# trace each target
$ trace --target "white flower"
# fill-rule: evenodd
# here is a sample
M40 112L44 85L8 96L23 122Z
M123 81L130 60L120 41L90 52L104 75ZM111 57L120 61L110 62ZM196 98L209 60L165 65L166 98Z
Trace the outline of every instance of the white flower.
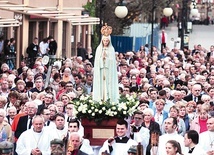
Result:
M102 107L102 110L106 110L106 108L104 107Z
M95 112L98 112L100 110L96 109L95 108Z
M117 115L117 112L114 112L114 115Z
M90 114L93 116L95 116L95 113Z
M80 103L78 100L76 103L77 106L81 104Z
M100 115L102 112L102 110L99 110Z
M84 101L85 99L84 95L82 95L79 97L81 98L79 99Z
M126 115L128 113L125 111L123 111L123 114Z
M116 107L112 107L112 110L116 110Z
M91 107L92 111L94 108L95 107Z
M92 110L88 110L89 115L91 112L92 114Z

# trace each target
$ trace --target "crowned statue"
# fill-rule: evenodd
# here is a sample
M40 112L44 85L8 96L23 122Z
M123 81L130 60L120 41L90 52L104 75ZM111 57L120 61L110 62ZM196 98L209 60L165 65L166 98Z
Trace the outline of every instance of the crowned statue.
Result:
M110 34L112 33L112 27L105 24L101 29L102 37L101 41L99 45L96 50L94 66L93 88L93 100L96 101L105 101L109 99L110 99L111 102L118 102L119 96L118 76L117 71L116 61L115 54L115 50L111 42L111 38Z

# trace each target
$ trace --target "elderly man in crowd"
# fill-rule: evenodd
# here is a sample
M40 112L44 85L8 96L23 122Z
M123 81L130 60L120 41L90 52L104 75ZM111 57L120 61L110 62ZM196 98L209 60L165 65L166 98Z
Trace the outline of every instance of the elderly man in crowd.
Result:
M53 139L49 131L44 129L44 121L43 117L38 115L34 117L32 122L33 124L33 128L24 132L20 137L17 142L17 146L16 151L18 155L31 155L29 154L36 155L50 155L50 150L51 152L50 145L50 141Z

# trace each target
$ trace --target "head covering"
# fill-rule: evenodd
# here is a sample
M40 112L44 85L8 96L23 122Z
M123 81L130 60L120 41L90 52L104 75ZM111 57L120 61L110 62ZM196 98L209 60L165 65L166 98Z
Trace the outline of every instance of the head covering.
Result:
M13 152L13 143L6 141L2 141L4 142L0 142L0 153L3 153L4 154Z
M63 146L63 141L59 139L53 139L50 143L51 145L55 144L59 144L59 145Z
M137 154L137 150L135 148L131 147L130 147L128 151L128 153L130 153Z

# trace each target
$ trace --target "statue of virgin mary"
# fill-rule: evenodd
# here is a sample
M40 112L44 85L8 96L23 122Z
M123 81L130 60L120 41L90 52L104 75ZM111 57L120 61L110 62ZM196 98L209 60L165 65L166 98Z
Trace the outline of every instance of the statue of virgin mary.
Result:
M117 71L116 61L115 54L115 50L111 42L111 38L110 34L112 33L112 27L106 25L101 28L102 37L101 41L99 45L96 50L94 66L93 88L93 100L96 101L105 101L109 99L110 99L111 102L118 102L119 96L118 76Z

